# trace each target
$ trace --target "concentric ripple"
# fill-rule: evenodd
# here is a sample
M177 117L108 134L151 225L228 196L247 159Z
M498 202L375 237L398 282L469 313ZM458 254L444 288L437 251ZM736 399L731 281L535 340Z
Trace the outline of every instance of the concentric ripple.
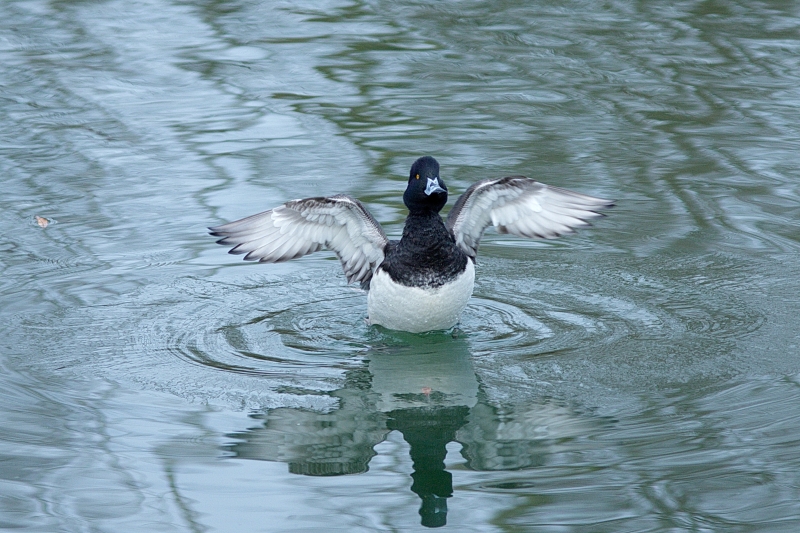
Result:
M42 358L27 364L60 372L93 373L104 378L135 383L200 402L219 402L241 409L296 405L327 409L333 401L325 393L339 387L346 371L363 366L373 351L420 342L420 336L395 334L366 324L366 299L363 292L342 282L337 264L323 260L304 269L301 275L259 277L266 267L253 274L216 279L183 278L147 285L122 298L98 306L66 308L55 315L20 316L14 332L39 345ZM634 270L635 265L587 266L582 264L488 258L483 259L475 294L453 335L463 337L479 376L490 393L505 397L536 389L540 393L595 381L604 388L624 388L624 382L643 383L651 371L680 381L691 375L733 372L732 349L737 339L759 328L764 318L738 302L731 288L688 282L674 272L645 274Z
M658 308L601 288L595 288L586 284L594 273L591 269L583 269L584 279L541 279L522 277L495 276L479 283L472 303L463 320L464 329L472 332L479 351L488 352L500 348L507 355L516 354L522 356L553 353L588 345L608 344L628 336L671 336L670 329L680 329L674 317ZM556 268L540 263L538 267L528 268L533 276L548 272L563 270L569 265L560 265ZM501 272L507 268L504 261L495 260L490 263L492 270Z
M741 301L738 282L720 286L703 282L696 272L718 268L727 270L729 280L738 278L745 287L751 274L729 259L719 255L713 263L685 260L664 266L643 268L636 260L595 261L590 267L583 261L564 263L544 260L526 261L495 259L483 260L475 296L460 326L469 333L477 369L488 392L506 400L533 394L574 398L592 391L593 398L584 398L589 405L607 404L618 393L624 396L651 383L678 382L736 375L744 370L737 345L765 324L764 315Z

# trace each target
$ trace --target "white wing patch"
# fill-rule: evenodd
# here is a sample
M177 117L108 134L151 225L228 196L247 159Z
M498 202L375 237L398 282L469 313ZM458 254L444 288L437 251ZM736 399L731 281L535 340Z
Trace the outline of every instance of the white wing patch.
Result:
M286 261L326 248L335 252L340 261L349 282L360 282L365 285L369 283L374 269L384 260L384 249L388 240L380 225L359 201L346 195L337 195L331 197L294 200L276 208L210 229L212 235L223 237L216 242L225 245L234 245L229 252L233 254L246 254L243 259L270 263Z
M475 257L480 239L485 229L491 224L501 233L510 233L521 237L550 239L573 232L577 228L590 225L588 220L602 216L597 210L613 206L612 201L597 198L544 184L522 176L513 176L504 178L483 180L474 184L460 197L447 217L446 225L452 231L457 244L471 257Z

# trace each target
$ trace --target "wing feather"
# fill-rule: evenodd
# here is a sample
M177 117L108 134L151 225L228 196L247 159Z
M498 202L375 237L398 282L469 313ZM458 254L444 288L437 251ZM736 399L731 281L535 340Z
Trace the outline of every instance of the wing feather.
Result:
M453 235L459 247L472 258L476 256L479 243L485 229L492 224L500 233L510 233L521 237L550 239L574 232L576 228L590 226L589 220L603 216L598 210L613 206L613 201L598 198L544 184L522 176L512 176L498 179L485 179L474 184L461 195L447 217L446 225Z
M379 224L360 201L346 195L338 195L330 197L294 200L273 209L209 229L212 235L222 237L217 242L224 245L233 245L229 253L246 255L243 259L268 263L287 261L325 248L332 249L340 260L348 282L361 282L363 286L368 286L373 270L384 260L384 250L388 240Z

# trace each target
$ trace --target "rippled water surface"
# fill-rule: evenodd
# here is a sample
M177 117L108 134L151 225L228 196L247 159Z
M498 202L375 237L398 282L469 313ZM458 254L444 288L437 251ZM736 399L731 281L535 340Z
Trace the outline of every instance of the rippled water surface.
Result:
M457 531L627 532L658 531L794 532L800 530L800 121L800 10L793 2L491 2L21 1L0 4L0 530L45 532L412 531L435 527ZM480 250L475 294L455 331L412 336L365 325L366 297L347 284L332 253L320 253L280 266L245 263L215 244L205 227L264 210L294 198L347 192L363 200L392 237L400 236L405 212L401 197L410 163L423 153L437 156L451 193L459 194L478 178L518 174L619 202L608 217L576 235L555 242L525 241L488 231Z

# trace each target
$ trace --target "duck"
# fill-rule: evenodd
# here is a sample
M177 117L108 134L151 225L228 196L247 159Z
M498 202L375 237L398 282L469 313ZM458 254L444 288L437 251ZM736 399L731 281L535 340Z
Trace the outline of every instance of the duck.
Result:
M440 214L448 199L448 189L440 174L437 159L423 155L412 164L403 198L408 213L400 240L390 240L379 223L358 199L345 194L292 200L272 209L208 229L220 245L231 246L230 254L244 254L244 260L271 263L283 262L325 249L333 251L340 261L348 283L358 283L367 293L367 323L394 330L416 333L451 329L456 326L473 292L477 251L485 230L491 225L500 233L527 238L552 239L590 225L591 220L605 215L599 211L613 206L615 202L545 184L522 175L483 179L471 185L457 200L444 220Z

